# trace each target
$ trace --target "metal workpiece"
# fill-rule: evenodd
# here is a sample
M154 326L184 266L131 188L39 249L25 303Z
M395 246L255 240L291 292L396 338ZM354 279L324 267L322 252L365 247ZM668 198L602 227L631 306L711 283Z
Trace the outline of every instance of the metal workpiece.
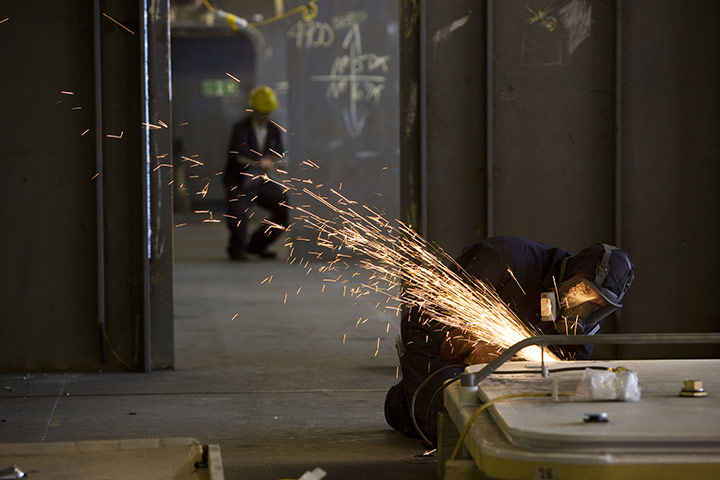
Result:
M646 345L657 344L720 344L720 334L702 333L649 333L645 334L610 334L588 335L544 335L527 338L513 345L475 374L475 381L479 383L500 367L504 363L514 357L516 353L528 346L535 345L543 347L553 345L571 345L588 344L597 345L601 344L608 345L642 344Z
M695 379L703 378L706 389L716 390L720 384L720 359L676 359L569 361L563 364L571 368L552 373L553 381L536 374L538 362L513 362L512 369L502 368L499 372L507 375L493 375L478 384L478 402L492 404L477 416L478 404L468 404L462 398L462 387L455 382L444 389L444 405L457 430L468 432L464 440L467 453L485 478L503 479L560 478L607 478L631 480L637 478L717 478L720 470L720 417L714 414L720 406L720 397L711 394L702 399L681 398L676 395L685 377L689 388L700 388ZM588 368L599 371L627 369L637 373L642 380L643 401L578 400L571 397ZM547 394L555 380L567 398L557 401ZM458 444L458 438L447 434L438 441L441 450ZM537 472L552 473L541 477Z

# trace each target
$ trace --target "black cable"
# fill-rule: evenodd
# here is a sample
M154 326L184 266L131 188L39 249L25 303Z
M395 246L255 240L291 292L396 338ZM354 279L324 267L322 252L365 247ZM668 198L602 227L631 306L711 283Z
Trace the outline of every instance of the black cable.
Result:
M440 368L429 375L418 387L415 391L412 396L410 407L410 414L411 420L416 431L425 443L430 446L435 446L434 442L429 440L422 431L417 423L415 416L415 403L419 393L429 382L433 378L439 373L452 368L464 368L466 365L454 364ZM455 378L460 378L459 376Z
M436 397L447 387L461 378L461 376L459 375L451 379L446 380L433 394L430 399L426 413L426 418L429 418L432 405ZM582 370L589 368L599 370L607 370L611 367L595 366L585 366L581 367L563 367L550 370L547 373L554 373L567 371ZM542 373L541 370L532 371L524 370L513 370L511 371L495 371L490 374L531 374ZM414 420L414 411L411 410L411 414ZM430 443L431 447L436 445ZM422 383L418 390L423 386ZM427 440L423 435L423 439ZM418 428L416 424L416 429Z
M446 380L433 394L430 400L426 413L426 418L429 418L432 405L434 401L438 394L442 392L446 387L455 382L461 379L461 374L451 379Z
M410 412L411 420L416 431L424 442L429 446L436 447L435 443L429 440L420 429L415 417L415 405L418 394L429 382L433 378L440 372L453 368L467 367L466 365L456 364L452 364L441 368L435 371L426 378L418 387L413 394L410 406ZM426 418L429 418L431 408L436 397L448 386L461 378L458 374L456 377L446 380L432 395L426 411ZM587 368L599 370L607 370L611 367L599 366L577 366L573 367L562 367L548 370L548 373L555 373L567 371L585 370ZM503 374L542 374L541 370L530 371L526 370L512 370L510 371L495 371L490 373L494 375Z

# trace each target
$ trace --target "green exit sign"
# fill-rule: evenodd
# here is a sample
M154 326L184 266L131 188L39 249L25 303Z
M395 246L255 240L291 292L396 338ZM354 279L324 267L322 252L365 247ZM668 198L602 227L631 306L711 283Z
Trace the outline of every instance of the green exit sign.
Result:
M201 81L201 93L203 97L209 97L211 98L237 96L239 93L239 84L235 81L231 79L206 79Z

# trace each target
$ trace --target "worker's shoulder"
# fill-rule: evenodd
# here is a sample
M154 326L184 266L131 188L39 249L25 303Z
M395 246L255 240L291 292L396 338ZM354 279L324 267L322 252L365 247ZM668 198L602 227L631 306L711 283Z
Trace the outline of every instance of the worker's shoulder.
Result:
M501 254L509 252L514 252L532 249L542 248L546 246L538 242L515 236L507 235L498 235L496 236L490 237L481 242L480 241L481 248L486 250Z
M543 261L548 258L562 257L568 254L563 250L541 242L519 237L506 235L501 235L488 238L484 243L488 246L484 251L488 254L492 254L496 255L506 263L512 260L519 261L524 260L534 262L539 261Z

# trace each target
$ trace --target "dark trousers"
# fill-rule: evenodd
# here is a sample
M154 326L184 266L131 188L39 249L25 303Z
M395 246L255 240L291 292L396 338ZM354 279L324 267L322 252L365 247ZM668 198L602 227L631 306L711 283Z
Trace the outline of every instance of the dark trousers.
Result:
M437 445L437 413L444 409L442 393L435 395L446 379L452 378L462 372L462 367L449 369L437 374L418 392L413 411L411 407L412 397L424 381L428 378L430 374L448 365L435 350L431 345L426 345L418 343L419 347L402 352L400 358L401 369L403 377L402 381L390 388L386 396L384 408L386 421L388 425L407 436L416 438L420 437L412 422L412 414L421 431L433 444Z
M249 242L247 241L249 216L249 209L253 204L258 205L270 212L269 221L280 226L287 227L288 223L288 208L280 204L287 202L287 197L285 188L260 176L262 172L247 172L254 173L255 177L243 177L239 185L226 185L227 203L227 223L230 233L228 252L231 257L242 255L245 251L256 252L263 251L285 231L279 228L274 228L267 224L263 223L251 235Z

